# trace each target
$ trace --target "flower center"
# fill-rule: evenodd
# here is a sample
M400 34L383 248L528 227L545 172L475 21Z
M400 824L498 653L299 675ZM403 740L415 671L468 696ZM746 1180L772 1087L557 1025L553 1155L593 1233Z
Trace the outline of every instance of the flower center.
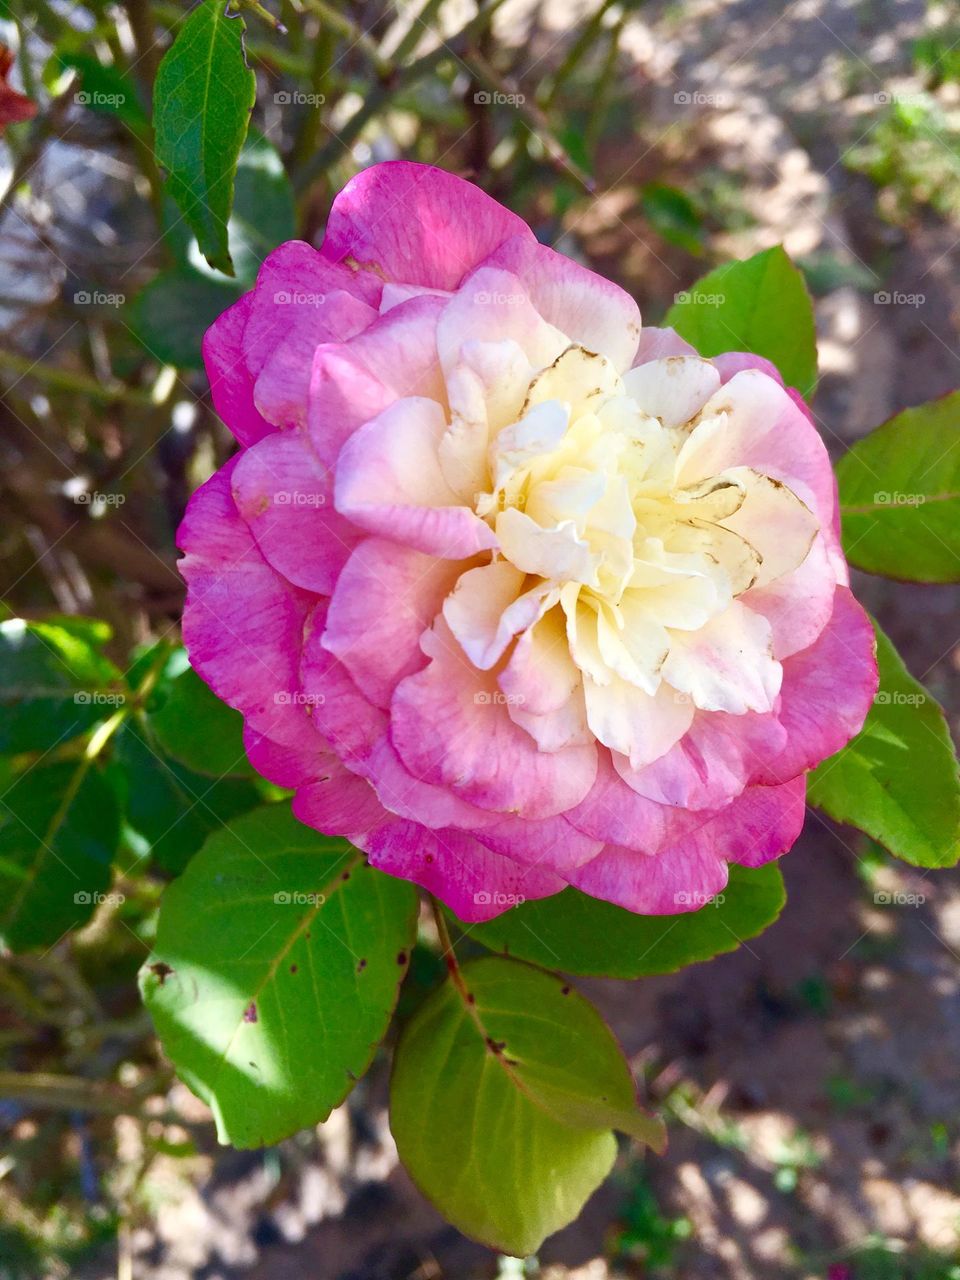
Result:
M608 360L578 347L571 347L530 383L519 419L498 432L489 448L490 489L478 496L475 510L495 528L503 558L525 576L524 589L538 597L542 613L560 607L576 666L598 680L608 679L610 670L650 694L657 692L674 631L697 631L755 582L762 557L747 540L722 524L744 504L747 485L730 476L685 486L680 473L691 425L670 426L643 407L641 378L619 377Z

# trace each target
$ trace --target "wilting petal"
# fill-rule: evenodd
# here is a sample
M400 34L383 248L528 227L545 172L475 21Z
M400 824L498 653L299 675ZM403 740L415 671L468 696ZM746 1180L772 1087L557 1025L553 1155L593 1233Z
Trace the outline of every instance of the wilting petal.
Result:
M720 385L720 377L712 363L695 356L669 356L639 365L624 374L623 382L626 390L644 412L660 419L664 426L676 428L694 417Z

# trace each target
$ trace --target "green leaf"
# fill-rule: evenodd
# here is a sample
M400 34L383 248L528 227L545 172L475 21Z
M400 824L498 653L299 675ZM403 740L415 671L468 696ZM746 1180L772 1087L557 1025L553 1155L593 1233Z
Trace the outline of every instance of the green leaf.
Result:
M184 369L202 369L201 341L205 332L221 314L241 296L241 287L226 280L222 275L218 278L202 275L192 268L180 267L161 272L136 296L131 305L131 327L140 344L158 361Z
M777 919L786 899L779 868L772 863L753 870L731 864L728 886L712 903L695 912L670 916L640 916L570 888L552 897L520 904L485 924L468 926L469 937L492 949L546 967L581 976L603 976L629 979L677 971L681 967L735 950L740 942L756 936Z
M279 153L270 141L251 126L242 148L237 165L234 199L228 225L228 243L237 283L250 286L254 283L262 261L274 248L296 236L296 210L293 190ZM163 210L164 235L179 263L222 285L229 285L229 278L207 264L195 239L183 221L174 202L166 199Z
M686 293L678 295L665 320L703 356L710 357L731 351L744 351L762 356L775 363L786 383L808 397L816 385L817 361L813 308L803 277L780 245L743 260L725 264L706 275Z
M243 47L244 23L239 16L227 17L225 0L205 0L187 16L174 42L161 61L154 89L154 122L157 160L168 172L168 187L195 233L202 252L213 268L234 274L228 246L227 226L232 208L237 160L247 131L256 91L255 75L246 63Z
M148 842L155 863L171 874L180 874L210 835L231 820L261 805L262 797L251 781L231 778L215 780L196 773L166 755L145 720L139 716L124 725L116 738L115 755L123 770L127 793L126 817L131 827Z
M13 951L52 946L64 933L89 919L111 882L111 863L119 838L119 813L114 793L94 767L83 761L31 768L19 777L0 799L0 941Z
M126 697L120 671L99 652L98 623L88 619L64 619L40 623L14 618L0 623L0 753L16 754L32 751L45 751L80 734L113 714Z
M928 867L953 866L960 857L960 784L957 761L942 709L920 683L911 676L886 635L875 624L881 687L860 734L810 774L808 800L838 821L848 823L865 832L898 857L914 865Z
M295 820L284 804L251 812L213 835L182 876L167 889L161 907L155 951L141 973L142 990L163 1045L180 1076L213 1110L220 1140L244 1148L269 1144L325 1119L366 1069L386 1031L415 936L418 897L411 884L376 872L345 841L326 838Z
M149 720L155 739L167 754L195 772L218 778L229 776L250 777L253 772L243 747L243 717L219 699L190 667L184 650L180 649L173 656L167 668L171 678L162 682L151 700Z
M911 581L960 582L960 391L942 399L904 411L856 443L837 465L844 545L849 562L868 571Z
M633 1079L618 1044L593 1006L554 975L505 958L487 957L467 964L428 999L405 1029L396 1051L391 1086L391 1125L402 1161L421 1190L459 1230L502 1252L520 1257L536 1252L545 1237L572 1221L612 1168L616 1153L614 1127L661 1150L665 1139L661 1123L638 1110Z

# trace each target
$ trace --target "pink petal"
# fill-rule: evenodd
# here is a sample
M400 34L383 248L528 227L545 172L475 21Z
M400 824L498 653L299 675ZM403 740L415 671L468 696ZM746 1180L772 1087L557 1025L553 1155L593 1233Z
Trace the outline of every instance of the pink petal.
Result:
M235 458L193 494L178 532L178 544L185 554L178 567L189 587L183 615L183 636L193 667L220 698L243 713L253 728L284 744L295 744L309 733L303 706L296 698L300 688L298 666L303 629L311 598L288 583L266 563L253 537L237 511L230 491Z
M439 465L437 447L447 425L442 410L433 400L411 398L396 402L372 421L359 428L342 449L336 468L335 495L337 510L361 527L430 554L450 559L463 559L497 545L493 530L470 509L459 504L459 499L446 483Z
M386 823L357 842L367 852L372 865L390 874L415 881L439 898L464 922L475 922L490 919L522 901L550 896L566 887L564 881L549 872L522 866L485 848L467 833L453 829L430 831L413 823L398 821Z
M659 854L647 855L614 845L607 845L596 858L568 876L571 883L592 896L612 902L638 914L651 915L671 915L710 908L704 905L725 887L728 877L727 864L717 851L696 846L680 849L674 848Z
M522 281L535 308L546 321L561 331L574 343L608 357L620 373L631 367L640 338L640 312L634 299L618 286L526 235L510 238L490 256L484 265L504 268Z
M739 597L742 604L765 617L771 626L774 657L781 662L812 644L828 622L833 611L836 586L832 565L823 532L817 535L806 559L796 569L763 587L753 587Z
M397 399L415 395L443 402L445 390L437 353L435 330L446 300L423 295L397 305L350 341L319 346L313 358L307 414L308 425L320 458L332 466L344 443L358 427L374 418Z
M614 764L619 774L637 794L662 804L694 810L722 808L743 791L749 783L759 780L764 761L776 758L786 745L787 732L774 713L734 715L720 712L698 712L685 736L665 755L642 769L633 772L624 756L614 755Z
M319 463L307 437L297 431L276 432L241 454L233 473L232 492L238 509L252 531L262 554L270 565L295 585L320 594L332 593L341 570L362 535L334 509L332 474Z
M721 354L712 358L712 363L720 374L722 384L726 383L739 372L748 369L754 369L759 370L783 386L783 378L775 364L762 356L747 352L730 352Z
M313 727L325 739L347 767L356 772L362 771L363 764L387 729L387 718L382 710L374 706L356 686L343 665L322 645L326 615L326 602L316 604L305 625L300 675L303 698L310 709Z
M694 347L679 336L673 328L644 326L641 332L639 343L633 362L634 368L652 360L675 356L694 356L698 355Z
M249 292L221 314L205 333L202 344L202 352L215 410L241 444L251 445L276 429L259 412L254 403L254 380L244 362L242 347L244 330L252 308L253 294Z
M292 803L293 814L300 821L328 835L359 836L382 823L387 816L369 783L346 769L338 762L333 762L325 777L299 789Z
M276 785L285 788L296 788L306 781L310 781L320 777L335 759L328 750L319 735L301 735L300 741L292 745L279 743L248 726L244 730L244 746L250 762L258 772Z
M304 325L307 330L326 324L322 319L330 297L345 295L353 298L371 313L368 322L376 317L382 285L373 274L363 272L357 273L326 260L314 249L302 241L288 241L272 251L261 265L253 293L250 314L243 337L243 348L250 372L255 376L261 373L278 347L289 341L295 330ZM342 340L346 335L334 333L329 336Z
M425 659L419 644L421 635L432 623L463 567L380 538L366 538L353 552L337 583L330 603L323 646L339 659L370 701L387 708L398 681L423 667Z
M438 289L454 289L471 269L511 236L534 237L524 222L474 186L436 167L403 161L379 164L355 176L336 197L328 220L322 254L326 259L371 268L382 280L411 283Z
M570 747L554 753L539 752L528 735L511 720L492 673L477 671L469 665L445 624L440 621L421 643L431 661L423 671L404 679L397 688L392 705L391 738L401 758L414 775L437 785L445 785L478 807L534 818L554 816L577 804L589 790L596 772L595 746Z
M570 345L568 336L543 318L531 301L525 284L519 277L501 268L484 265L475 271L446 305L437 328L437 344L441 363L448 374L480 343L516 343L529 361L532 374L550 365Z
M879 680L875 652L875 635L869 618L847 587L837 587L831 620L810 647L787 660L784 665L784 677L778 718L788 737L783 750L758 762L757 781L778 782L798 774L834 754L859 732L876 694Z

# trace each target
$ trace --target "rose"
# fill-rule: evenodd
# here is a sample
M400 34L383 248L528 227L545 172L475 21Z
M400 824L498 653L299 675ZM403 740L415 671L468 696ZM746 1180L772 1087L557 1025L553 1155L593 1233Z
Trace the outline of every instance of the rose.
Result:
M194 667L221 697L244 714L247 752L262 774L295 790L294 813L323 832L346 835L379 869L423 884L469 921L497 915L513 900L551 895L569 884L643 914L695 910L725 887L728 861L755 866L789 849L803 824L806 771L858 732L878 686L871 627L848 589L830 461L803 402L762 358L736 353L704 361L671 330L645 330L628 294L537 242L523 222L472 186L435 168L395 162L361 172L334 201L322 249L284 244L265 261L255 287L215 322L203 344L215 405L242 449L193 496L179 535L188 590L183 633ZM282 502L289 491L315 493L311 506Z

